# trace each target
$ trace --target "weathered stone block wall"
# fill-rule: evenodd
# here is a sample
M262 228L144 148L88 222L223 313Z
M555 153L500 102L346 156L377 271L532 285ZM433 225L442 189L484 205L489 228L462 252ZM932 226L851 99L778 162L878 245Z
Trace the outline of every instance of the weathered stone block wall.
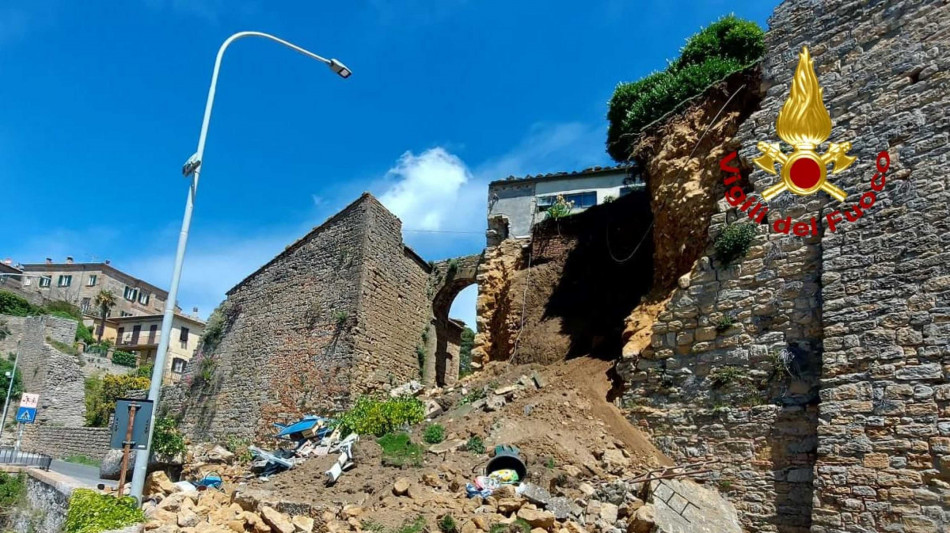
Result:
M342 408L346 405L351 393L354 337L352 331L355 322L369 201L364 196L291 245L283 252L232 289L222 307L225 318L224 334L212 357L214 361L212 385L203 384L199 378L201 362L190 363L181 385L183 392L182 428L195 439L223 440L230 435L241 437L268 437L274 433L273 423L292 421L302 415Z
M943 0L891 2L837 2L818 5L803 1L785 2L774 12L766 70L776 83L787 84L800 45L809 44L834 122L833 141L851 141L856 164L832 180L850 194L844 205L855 206L875 175L875 157L884 149L891 155L884 189L876 194L876 201L857 222L842 222L837 232L825 231L821 241L821 304L824 351L822 370L813 531L950 531L950 386L945 385L950 369L950 225L947 164L950 159L950 8ZM786 89L777 85L771 89L762 110L774 117ZM765 116L749 133L749 141L771 135ZM832 202L823 213L843 208Z
M834 233L822 225L817 236L804 238L777 234L761 225L750 253L736 265L727 269L704 257L679 281L668 306L652 326L652 346L628 355L619 371L633 385L624 398L635 420L649 428L662 450L678 460L719 459L719 487L734 500L749 531L942 531L948 528L950 425L950 391L946 391L950 339L948 239L950 228L947 206L948 102L950 98L946 53L950 15L945 2L817 2L792 0L776 8L767 37L768 51L761 66L764 95L760 110L743 122L735 137L749 191L759 196L776 178L750 166L757 140L778 141L773 124L785 99L802 45L809 46L834 124L830 141L851 141L856 164L830 180L850 194L843 205L822 194L803 198L786 193L769 203L768 222L787 217L807 221L856 204L875 173L875 158L882 149L891 153L886 187L858 222L842 222ZM746 217L721 200L709 228L709 244L730 221Z
M211 354L212 382L201 380L202 355L191 362L177 392L167 391L163 408L182 418L181 426L193 439L221 441L229 436L267 438L274 434L273 423L290 423L307 414L336 412L346 408L357 395L387 389L419 375L416 348L431 315L431 301L426 292L429 266L401 242L401 221L366 193L233 288L221 308L225 321L223 338Z
M111 430L107 428L87 427L62 427L46 425L27 426L24 432L24 449L35 451L57 458L62 458L79 455L99 460L103 458L110 449Z
M73 490L82 487L69 477L53 472L47 472L34 469L27 469L25 497L13 511L12 522L12 530L17 533L60 533L63 529L68 509L69 499Z
M22 376L24 391L40 395L36 424L51 424L59 426L80 427L85 422L84 381L78 357L60 352L47 343L47 339L71 345L75 339L76 321L50 316L31 317L4 317L12 333L0 348L6 352L15 352L19 340L19 357L18 368ZM10 417L16 410L11 408Z
M360 372L354 379L353 388L362 392L381 391L419 377L420 369L417 353L423 331L429 324L431 313L431 300L427 292L430 267L416 253L402 243L401 221L374 198L370 197L366 203L366 225L360 287L360 297L357 313L358 328L354 332L354 360Z

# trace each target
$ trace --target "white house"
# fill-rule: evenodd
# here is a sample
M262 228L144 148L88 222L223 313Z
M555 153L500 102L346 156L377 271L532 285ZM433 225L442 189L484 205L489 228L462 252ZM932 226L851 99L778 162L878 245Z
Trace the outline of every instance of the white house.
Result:
M639 169L635 164L610 167L592 167L582 171L554 173L517 178L513 176L491 182L489 186L488 216L489 220L489 245L508 236L521 238L530 236L533 225L544 219L547 208L554 204L558 195L573 203L572 213L576 213L627 194L637 188L643 188ZM508 235L497 235L497 222L502 217L507 223Z

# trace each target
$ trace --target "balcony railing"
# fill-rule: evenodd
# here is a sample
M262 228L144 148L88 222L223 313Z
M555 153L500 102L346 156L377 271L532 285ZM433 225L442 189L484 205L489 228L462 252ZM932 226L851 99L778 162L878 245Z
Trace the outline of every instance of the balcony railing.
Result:
M123 345L156 345L160 342L161 333L157 331L154 335L150 335L150 333L146 331L138 334L137 338L133 343L133 332L122 332L122 335L117 338L116 345L122 346Z
M161 332L157 331L153 336L147 331L139 333L138 338L133 342L133 332L126 331L116 338L116 346L157 346L161 338ZM187 349L187 341L181 341L179 337L173 334L170 345L183 349Z

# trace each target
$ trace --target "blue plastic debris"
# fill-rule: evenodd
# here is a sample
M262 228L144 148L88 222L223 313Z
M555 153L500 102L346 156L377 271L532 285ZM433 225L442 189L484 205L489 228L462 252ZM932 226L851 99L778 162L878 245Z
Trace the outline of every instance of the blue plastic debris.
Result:
M275 435L279 438L288 438L295 441L314 438L321 439L332 431L332 420L328 418L313 415L309 415L291 425L273 424L281 430Z
M223 479L216 473L210 473L200 480L194 483L198 487L202 487L220 489L222 485Z

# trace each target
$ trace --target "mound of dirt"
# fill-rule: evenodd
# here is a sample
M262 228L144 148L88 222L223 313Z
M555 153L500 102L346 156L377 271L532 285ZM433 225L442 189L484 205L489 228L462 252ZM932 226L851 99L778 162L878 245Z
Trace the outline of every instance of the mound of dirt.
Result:
M307 459L303 464L265 480L253 479L238 489L277 509L309 509L308 514L349 529L396 528L421 516L434 526L437 519L448 514L461 521L487 511L481 498L467 499L464 486L483 471L494 446L504 444L518 447L529 471L526 481L572 501L590 496L579 487L628 478L657 466L672 464L627 420L619 409L605 399L610 389L610 362L588 358L579 358L550 366L491 363L476 377L468 378L451 390L433 391L430 395L449 409L431 421L445 427L446 441L429 447L421 467L391 467L381 464L382 450L371 436L364 436L354 447L355 467L344 473L334 485L327 486L324 473L336 459L334 455ZM463 448L470 437L482 438L487 453L474 453ZM488 399L465 403L460 400L463 396L485 389ZM423 443L422 434L427 424L421 424L411 431L412 442ZM498 515L494 507L489 515Z

